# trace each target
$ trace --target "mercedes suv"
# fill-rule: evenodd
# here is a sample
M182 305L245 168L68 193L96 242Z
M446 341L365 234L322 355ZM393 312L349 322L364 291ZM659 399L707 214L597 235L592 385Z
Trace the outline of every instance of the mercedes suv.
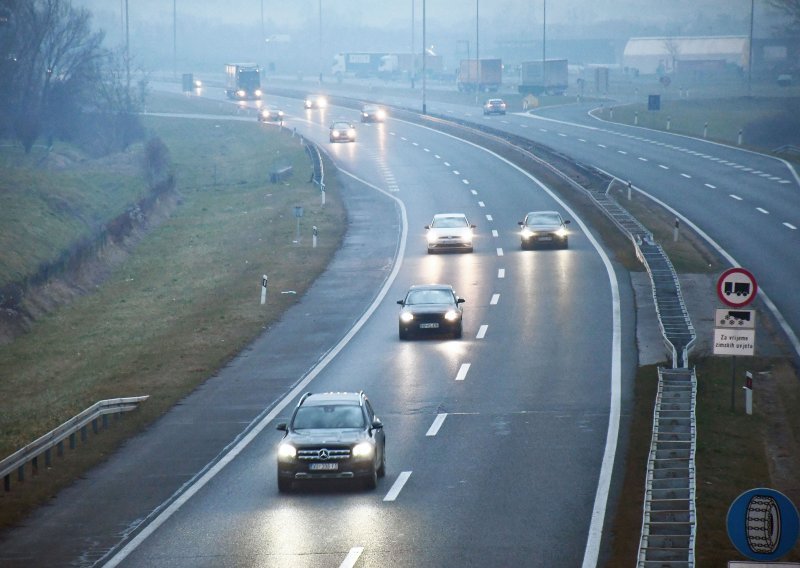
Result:
M291 490L295 481L334 479L360 479L367 489L377 488L377 478L385 475L385 436L382 422L375 414L367 397L363 392L329 392L304 394L295 409L289 423L279 423L276 428L285 433L278 447L277 468L278 489L281 493Z

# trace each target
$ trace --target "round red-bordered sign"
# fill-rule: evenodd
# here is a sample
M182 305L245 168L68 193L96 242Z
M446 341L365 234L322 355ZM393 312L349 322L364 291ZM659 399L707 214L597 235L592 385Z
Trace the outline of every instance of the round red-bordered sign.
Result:
M716 289L719 299L727 306L736 308L743 307L751 303L755 298L758 288L756 280L752 273L745 269L740 267L729 269L722 273L718 280Z

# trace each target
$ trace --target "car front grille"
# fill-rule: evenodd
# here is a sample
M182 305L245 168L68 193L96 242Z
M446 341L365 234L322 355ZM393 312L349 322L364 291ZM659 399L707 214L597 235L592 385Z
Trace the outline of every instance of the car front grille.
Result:
M297 455L298 459L311 461L344 460L349 459L351 454L349 446L344 448L330 448L308 449L299 449Z

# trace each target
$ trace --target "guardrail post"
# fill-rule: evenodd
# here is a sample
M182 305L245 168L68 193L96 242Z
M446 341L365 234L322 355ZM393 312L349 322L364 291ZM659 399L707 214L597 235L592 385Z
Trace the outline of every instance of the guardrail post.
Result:
M63 451L64 447L63 441L59 441L56 446L56 453L58 457L64 456L63 455Z
M4 491L6 492L10 492L10 487L11 489L10 482L10 474L8 474L4 476Z
M108 415L104 414L102 418L102 425L104 429L106 429L110 426L109 425Z
M31 471L32 475L36 475L38 472L38 456L34 456L31 461Z
M94 434L97 434L99 432L98 421L99 420L95 419L91 421L92 426L92 430Z
M88 438L88 431L86 426L84 426L80 429L81 439L82 442L86 442Z
M71 433L69 437L69 448L71 449L75 449L76 445L76 437L75 433Z
M24 468L24 464L18 467L17 472L18 481L20 482L24 482L25 476Z
M45 458L45 467L48 468L52 465L52 461L51 450L47 449L44 454Z

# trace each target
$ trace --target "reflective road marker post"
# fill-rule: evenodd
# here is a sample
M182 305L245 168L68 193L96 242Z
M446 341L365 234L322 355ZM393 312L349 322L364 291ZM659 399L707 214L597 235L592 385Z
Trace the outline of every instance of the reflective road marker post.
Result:
M318 230L316 226L312 226L312 248L316 248L317 246Z
M263 275L262 277L261 286L261 305L264 305L266 301L268 279L267 275Z

